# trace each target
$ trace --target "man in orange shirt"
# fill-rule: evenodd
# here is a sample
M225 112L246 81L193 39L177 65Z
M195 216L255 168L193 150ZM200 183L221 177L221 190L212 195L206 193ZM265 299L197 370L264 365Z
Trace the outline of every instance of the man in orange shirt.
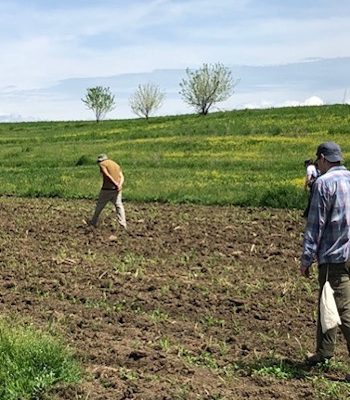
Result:
M124 177L120 166L115 162L109 159L106 154L100 154L97 159L103 179L103 183L96 206L94 214L89 224L96 227L98 220L100 214L108 202L112 203L116 209L118 223L126 230L126 224L125 211L122 202L122 186L124 182Z

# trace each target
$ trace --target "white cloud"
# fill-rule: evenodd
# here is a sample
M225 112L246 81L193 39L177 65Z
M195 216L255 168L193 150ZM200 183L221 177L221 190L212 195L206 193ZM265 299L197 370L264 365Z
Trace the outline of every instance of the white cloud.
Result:
M258 102L252 103L248 103L241 105L241 108L253 109L264 108L272 108L287 107L310 106L319 106L324 105L324 102L320 97L316 96L312 96L302 101L293 100L279 101L261 100Z
M305 100L303 104L300 105L309 106L319 106L324 105L324 101L320 98L316 96L313 96Z
M217 0L214 7L211 0L198 0L178 1L166 0L115 2L101 0L94 4L80 1L68 3L62 0L53 7L48 3L40 7L40 1L24 2L14 1L3 2L0 9L0 52L7 56L0 66L0 87L9 84L25 88L38 86L71 77L104 76L122 73L148 71L154 69L195 67L204 62L222 62L228 64L271 64L291 62L309 57L336 57L349 55L350 22L346 12L340 13L336 2L325 1L310 10L304 3L302 19L297 4L286 2L278 6L268 1L262 5L257 1L245 0L232 2Z

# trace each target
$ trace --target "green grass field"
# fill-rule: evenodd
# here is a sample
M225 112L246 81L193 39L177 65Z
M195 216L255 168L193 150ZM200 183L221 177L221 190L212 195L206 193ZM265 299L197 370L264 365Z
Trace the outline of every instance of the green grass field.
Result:
M57 196L65 198L95 198L98 192L101 180L95 160L98 153L106 153L123 167L126 179L124 190L124 199L139 201L186 202L208 204L232 204L246 206L262 206L300 208L305 207L306 197L303 188L304 171L303 160L314 157L316 147L321 141L333 140L341 145L346 161L350 154L350 105L335 105L319 107L304 107L261 110L245 110L210 114L205 117L194 115L152 118L148 121L142 119L95 122L52 122L0 124L0 194L23 196Z

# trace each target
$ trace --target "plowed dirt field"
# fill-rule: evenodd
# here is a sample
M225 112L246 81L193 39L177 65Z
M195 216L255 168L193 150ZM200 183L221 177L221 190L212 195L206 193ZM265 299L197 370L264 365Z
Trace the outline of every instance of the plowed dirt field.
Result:
M93 213L94 201L69 201L54 199L24 199L5 197L0 199L0 314L31 321L35 325L48 328L62 336L75 351L85 370L84 380L77 386L56 388L48 397L52 399L116 400L127 399L148 400L203 399L318 399L317 389L310 379L284 376L277 368L282 362L293 370L310 373L302 363L306 351L313 351L317 290L316 279L309 281L298 276L298 266L304 222L299 211L207 206L125 203L130 233L122 232L115 223L112 209L106 207L97 230L87 227L82 221ZM341 336L336 355L340 361L347 356ZM342 373L329 370L330 379L342 379Z

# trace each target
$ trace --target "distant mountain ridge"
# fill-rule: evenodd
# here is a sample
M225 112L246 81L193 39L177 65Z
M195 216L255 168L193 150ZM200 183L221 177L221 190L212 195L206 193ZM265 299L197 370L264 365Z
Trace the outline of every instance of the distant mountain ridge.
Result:
M274 87L287 84L297 85L298 87L314 89L337 88L345 88L350 86L350 57L345 58L321 59L296 63L260 66L238 65L227 66L231 69L234 79L240 79L240 89L245 90L264 88L268 86ZM183 69L160 69L149 72L139 73L122 74L106 77L76 78L67 79L60 82L50 89L65 90L83 90L87 87L96 85L109 86L113 89L119 89L120 92L127 92L135 89L140 83L144 83L150 81L154 82L163 88L178 91L180 80L187 75Z

